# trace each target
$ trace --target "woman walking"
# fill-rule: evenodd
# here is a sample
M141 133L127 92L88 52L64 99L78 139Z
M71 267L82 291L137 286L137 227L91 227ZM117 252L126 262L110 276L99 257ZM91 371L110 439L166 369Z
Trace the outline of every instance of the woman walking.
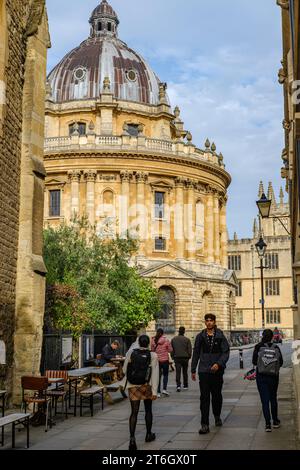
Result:
M152 433L152 424L153 420L152 409L152 401L157 398L157 390L159 378L159 368L157 355L149 350L150 340L147 335L141 335L138 339L138 348L128 352L124 363L123 371L127 378L127 385L129 393L129 397L131 406L131 414L129 419L130 439L129 450L133 451L137 450L135 435L138 414L140 406L140 400L144 401L146 429L146 433L145 442L150 442L156 439L155 433Z
M252 362L256 366L256 376L257 386L261 399L263 412L266 424L265 428L266 432L271 432L271 416L272 414L273 428L280 428L280 421L278 418L278 412L277 393L279 382L279 369L283 364L283 360L281 352L278 346L272 343L273 335L272 330L268 329L264 330L261 342L256 345L253 354ZM271 414L270 411L270 405L271 407Z
M170 342L164 335L163 329L159 328L157 331L156 336L151 339L151 350L157 354L159 363L159 379L158 392L157 396L160 397L161 389L161 377L163 374L163 387L162 394L169 396L169 394L167 391L168 380L169 368L169 355L173 350Z

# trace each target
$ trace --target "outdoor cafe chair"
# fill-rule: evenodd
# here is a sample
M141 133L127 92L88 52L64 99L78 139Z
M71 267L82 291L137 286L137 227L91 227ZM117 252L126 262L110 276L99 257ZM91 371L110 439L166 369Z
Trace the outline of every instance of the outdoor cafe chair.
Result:
M49 408L50 410L50 429L52 426L52 421L51 398L47 396L48 378L44 376L21 376L22 396L22 407L24 407L25 414L28 404L33 404L33 413L35 413L35 404L38 408L36 415L40 418L45 415L45 408L46 406L45 427L45 433L48 429L48 424ZM32 422L34 422L34 415L31 419Z
M46 370L45 374L48 379L57 379L60 381L56 383L49 386L47 393L47 396L52 399L52 407L54 401L54 406L55 416L57 413L57 402L61 397L62 405L62 414L65 414L66 419L68 417L67 402L69 391L66 387L68 382L68 372L64 370Z

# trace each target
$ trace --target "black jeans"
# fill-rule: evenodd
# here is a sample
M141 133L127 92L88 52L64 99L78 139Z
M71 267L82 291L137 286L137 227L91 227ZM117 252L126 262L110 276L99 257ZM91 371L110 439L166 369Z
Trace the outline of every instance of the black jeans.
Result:
M256 381L258 390L260 395L264 417L267 425L271 424L271 415L274 422L278 420L278 412L277 393L279 382L279 376L270 376L259 374L257 372ZM270 405L271 407L271 413L270 412Z
M200 395L201 425L209 425L210 394L212 397L212 405L213 413L215 417L220 417L221 413L223 400L222 395L223 377L223 373L215 373L199 373Z
M161 377L163 374L163 390L167 390L168 379L169 369L169 361L164 361L166 362L159 362L159 380L158 393L162 392L161 391Z
M174 358L175 365L176 371L176 379L177 387L181 387L181 371L182 369L183 377L183 381L184 387L188 387L188 369L189 359L187 358Z

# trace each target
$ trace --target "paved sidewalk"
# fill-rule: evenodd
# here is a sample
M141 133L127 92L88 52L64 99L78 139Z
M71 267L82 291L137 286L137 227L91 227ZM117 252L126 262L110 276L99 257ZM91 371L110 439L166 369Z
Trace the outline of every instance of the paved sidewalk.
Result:
M193 450L245 450L249 449L256 450L297 450L295 415L295 405L292 388L292 368L281 369L281 377L279 393L279 415L282 422L282 428L273 430L271 434L264 431L264 420L262 416L260 402L255 382L243 381L244 372L239 370L228 370L225 375L224 402L222 416L224 423L223 428L215 428L213 419L211 419L211 431L209 435L199 436L198 431L200 426L199 395L198 383L192 383L188 391L177 392L174 384L175 374L171 372L169 389L170 397L158 399L154 404L154 421L153 430L157 436L157 440L146 445L145 440L144 412L140 412L136 434L138 449L156 450L160 449ZM57 416L57 424L45 434L43 427L31 428L31 450L112 450L128 450L128 428L129 406L128 400L123 400L111 405L105 404L105 409L101 411L98 404L93 418L89 417L87 408L85 417L70 417L63 421ZM25 431L18 433L16 443L18 448L24 448L25 442ZM6 430L6 444L5 449L10 447L10 430ZM114 394L118 397L119 393Z

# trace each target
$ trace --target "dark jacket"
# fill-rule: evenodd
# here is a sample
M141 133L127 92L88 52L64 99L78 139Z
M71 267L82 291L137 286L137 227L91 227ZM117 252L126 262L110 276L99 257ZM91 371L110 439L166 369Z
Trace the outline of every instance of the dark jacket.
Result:
M195 373L199 361L198 373L212 373L211 368L214 364L218 364L220 367L218 373L223 373L227 362L229 358L230 351L229 344L224 334L220 329L216 329L215 332L214 343L211 349L208 340L207 341L206 329L197 335L195 342L192 360L191 368L191 372Z
M99 365L102 366L107 363L116 356L117 352L117 351L112 348L110 344L106 344L103 348L101 354L101 358L99 362Z
M270 343L265 343L261 342L257 344L256 343L253 353L252 361L253 365L257 366L258 358L258 354L260 349L266 345L264 344L267 344L269 348L270 347L273 345L279 350L280 354L280 366L281 368L283 364L283 360L280 348L278 346L271 342Z
M192 352L192 345L190 339L186 337L183 335L178 335L171 340L171 343L173 350L172 356L175 360L181 358L187 359L191 358Z

